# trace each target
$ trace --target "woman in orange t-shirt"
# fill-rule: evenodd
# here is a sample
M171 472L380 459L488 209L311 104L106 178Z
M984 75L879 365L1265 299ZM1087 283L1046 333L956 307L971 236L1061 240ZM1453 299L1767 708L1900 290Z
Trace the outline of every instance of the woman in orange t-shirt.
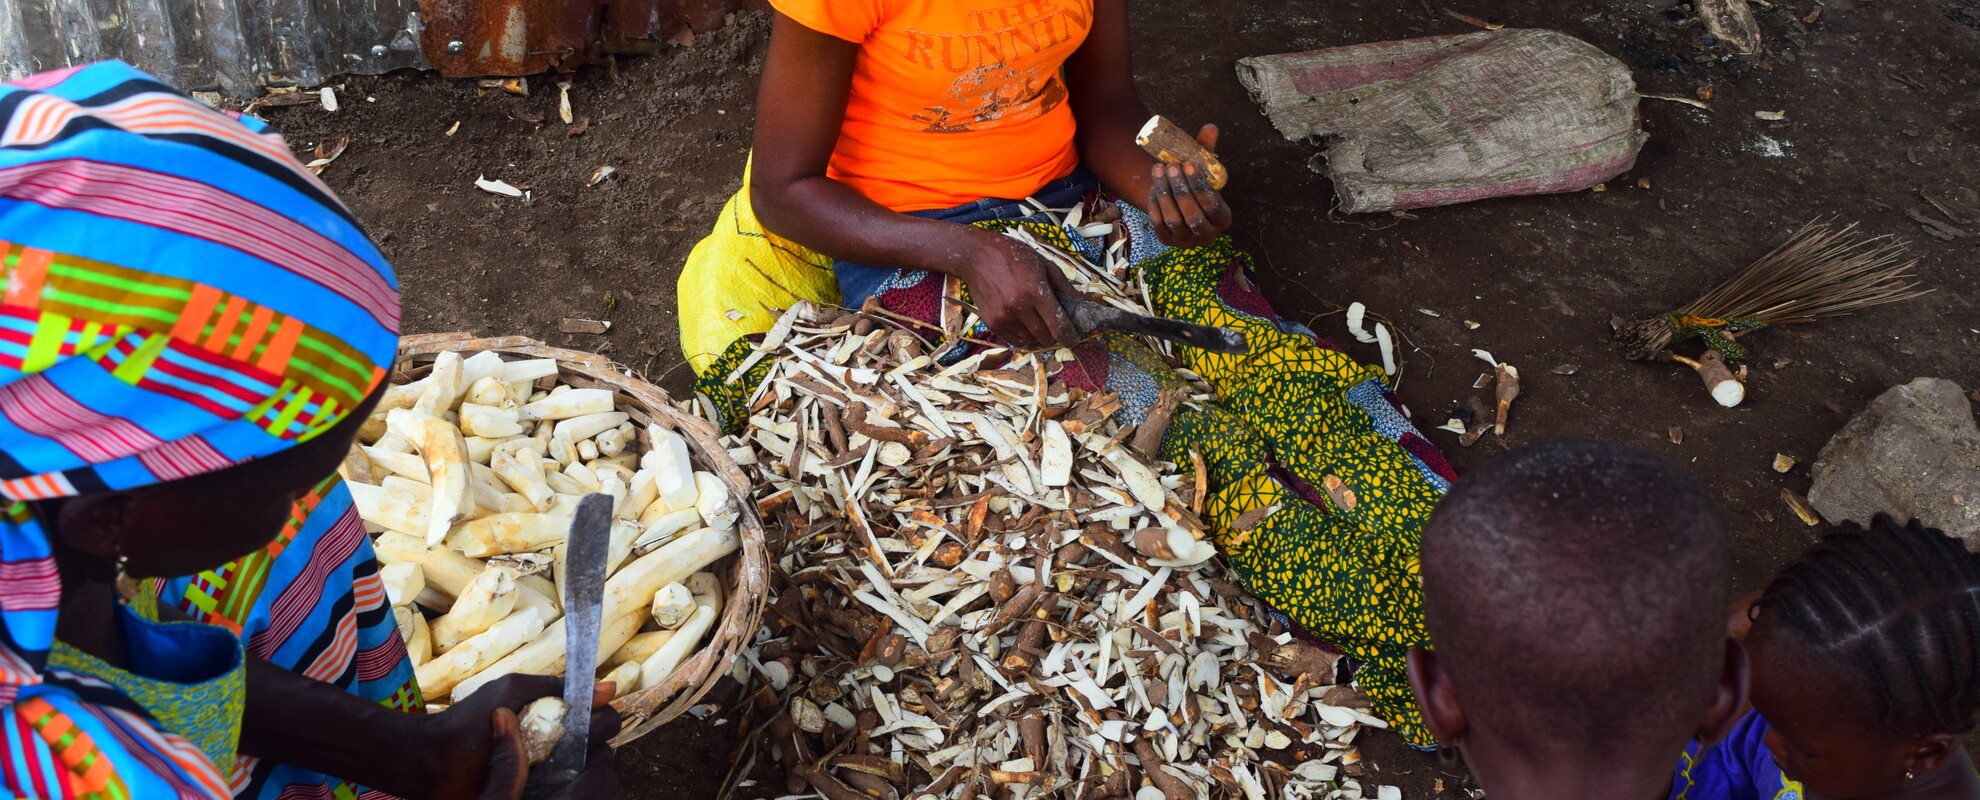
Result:
M1230 225L1230 209L1201 175L1162 165L1132 141L1150 114L1137 95L1129 70L1126 0L772 0L777 13L759 95L751 199L763 227L836 260L839 287L851 306L897 269L934 271L963 279L990 331L1021 347L1068 343L1075 337L1052 292L1057 279L1034 254L1010 239L963 223L985 218L971 213L1031 196L1057 183L1075 199L1095 182L1132 201L1153 219L1157 236L1168 245L1205 245ZM1214 143L1215 128L1206 127L1202 137Z
M1173 464L1201 464L1208 480L1202 518L1236 576L1294 630L1338 647L1354 660L1353 678L1379 715L1414 745L1429 745L1405 675L1408 649L1426 646L1416 568L1421 526L1453 476L1438 451L1413 428L1379 368L1360 365L1297 323L1280 317L1257 291L1247 259L1224 235L1232 212L1203 175L1159 163L1133 142L1148 114L1130 75L1126 0L770 0L777 12L759 94L753 161L745 183L685 265L678 287L683 347L699 377L695 393L728 433L741 430L772 361L751 356L780 313L800 300L859 309L871 304L927 338L943 363L956 363L999 339L1019 347L1068 346L1053 383L1118 397L1121 424L1142 426L1164 390L1189 392L1171 365L1179 363L1216 389L1217 403L1190 403L1175 411L1156 456ZM1157 314L1243 331L1250 349L1241 357L1177 347L1170 363L1125 335L1078 338L1055 296L1071 289L1029 246L976 224L1009 219L1095 259L1104 247L1121 246ZM1089 219L1119 215L1110 244L1073 236L1037 210L1076 207ZM968 329L964 343L946 340L970 320L969 306L988 330ZM1212 147L1217 131L1206 125L1198 139Z

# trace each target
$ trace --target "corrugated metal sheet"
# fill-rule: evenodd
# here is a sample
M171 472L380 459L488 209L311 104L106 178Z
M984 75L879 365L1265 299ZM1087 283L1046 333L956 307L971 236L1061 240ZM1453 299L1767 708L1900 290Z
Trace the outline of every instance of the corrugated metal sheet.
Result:
M215 90L238 96L252 96L263 86L315 85L337 74L374 74L405 67L425 68L431 65L420 49L418 0L0 0L0 77L8 80L42 71L111 58L122 59L185 90Z
M749 0L435 0L0 0L0 81L102 59L122 59L187 91L211 90L234 96L255 96L266 86L315 86L339 74L377 74L400 68L435 68L450 76L527 74L590 62L608 52L649 52L663 42L682 44L721 25L725 13L744 6Z
M595 54L602 8L599 3L580 0L424 0L428 16L422 40L438 69L449 75L530 74L568 63L581 63Z

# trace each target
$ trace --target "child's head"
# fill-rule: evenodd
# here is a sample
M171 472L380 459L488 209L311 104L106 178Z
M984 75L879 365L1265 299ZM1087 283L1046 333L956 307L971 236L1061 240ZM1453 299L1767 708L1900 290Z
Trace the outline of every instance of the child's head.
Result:
M1716 740L1736 721L1743 694L1744 662L1735 646L1729 653L1723 626L1728 584L1726 539L1712 502L1681 471L1647 453L1617 444L1568 441L1523 448L1494 459L1463 476L1433 514L1421 545L1426 624L1436 650L1412 652L1411 675L1428 727L1442 742L1459 745L1487 793L1513 760L1569 768L1578 765L1641 773L1641 782L1668 781L1668 766L1694 735Z
M1772 728L1765 742L1788 777L1801 782L1813 797L1872 797L1890 793L1957 760L1960 736L1972 729L1980 697L1980 559L1956 539L1914 522L1902 527L1879 514L1868 531L1851 523L1833 529L1820 543L1785 569L1762 594L1747 641L1753 667L1752 703Z

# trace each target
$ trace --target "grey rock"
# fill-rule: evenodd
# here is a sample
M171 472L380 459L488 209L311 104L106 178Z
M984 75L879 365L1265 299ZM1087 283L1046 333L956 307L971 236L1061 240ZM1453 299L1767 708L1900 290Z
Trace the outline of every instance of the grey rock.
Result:
M1912 517L1966 540L1969 547L1980 548L1980 426L1976 426L1974 412L1962 388L1952 381L1935 378L1920 378L1892 388L1872 401L1824 446L1812 467L1813 484L1808 494L1811 505L1829 521L1853 520L1867 523L1876 512L1889 513L1900 522Z

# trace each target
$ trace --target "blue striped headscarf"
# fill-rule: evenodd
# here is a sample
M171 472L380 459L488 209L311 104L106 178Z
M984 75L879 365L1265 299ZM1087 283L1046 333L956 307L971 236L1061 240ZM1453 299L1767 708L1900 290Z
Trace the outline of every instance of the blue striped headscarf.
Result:
M395 351L400 316L396 279L347 209L258 121L231 117L181 95L123 63L106 62L31 77L0 88L0 260L8 278L0 304L0 501L7 517L0 524L0 686L17 690L38 683L52 639L61 587L46 537L25 501L132 488L206 473L283 450L335 426L380 383Z

